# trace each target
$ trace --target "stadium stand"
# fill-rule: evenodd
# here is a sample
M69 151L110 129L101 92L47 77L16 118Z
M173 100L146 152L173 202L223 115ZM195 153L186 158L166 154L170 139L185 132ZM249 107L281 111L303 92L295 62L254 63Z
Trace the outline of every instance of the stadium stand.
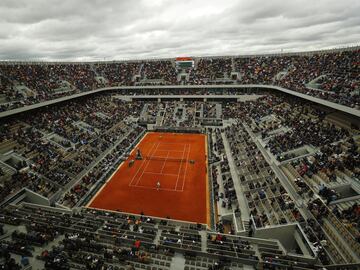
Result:
M318 101L259 87L235 88L221 85L253 84L281 86L288 89L358 109L359 48L347 50L265 56L195 58L195 67L180 71L169 59L127 62L67 63L0 63L0 92L1 110L9 114L1 115L0 138L0 259L1 269L198 269L360 269L360 250L359 115L345 113ZM99 209L88 207L91 201L118 169L132 157L130 153L148 131L202 133L207 136L207 174L210 218L208 224L177 220L168 217ZM23 112L11 110L59 98L70 97L65 100ZM109 91L95 92L99 87L113 87ZM184 72L189 74L188 80L178 79Z
M0 63L0 82L2 97L1 110L4 111L57 98L103 87L146 85L176 85L180 84L195 85L216 85L220 84L241 85L253 84L267 86L280 86L290 90L358 109L359 103L359 47L355 47L348 49L292 54L249 56L195 58L195 68L188 68L185 72L188 76L188 80L183 82L179 77L183 70L175 68L174 60L154 60L135 62L108 62L86 63L18 63L6 62Z

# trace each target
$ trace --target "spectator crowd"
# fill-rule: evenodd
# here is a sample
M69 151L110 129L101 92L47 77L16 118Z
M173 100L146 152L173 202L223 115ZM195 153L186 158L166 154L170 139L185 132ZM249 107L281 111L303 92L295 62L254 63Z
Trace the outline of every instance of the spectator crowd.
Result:
M325 51L308 54L303 53L288 55L232 57L218 57L198 58L195 62L195 67L184 70L177 70L172 60L163 60L118 62L76 63L13 63L9 62L0 64L0 112L64 96L108 86L161 85L176 85L185 83L191 85L230 84L256 84L280 86L291 90L355 108L359 108L359 81L360 77L359 66L359 48L354 48L350 50ZM188 79L184 82L179 75L184 73L188 74Z

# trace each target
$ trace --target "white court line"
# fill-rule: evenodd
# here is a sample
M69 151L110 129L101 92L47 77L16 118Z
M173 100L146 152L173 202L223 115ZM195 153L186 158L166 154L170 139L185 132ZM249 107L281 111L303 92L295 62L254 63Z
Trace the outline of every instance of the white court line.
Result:
M163 174L152 172L144 172L144 174L150 174L162 176L179 176L176 174L168 174L164 173L166 174L162 173Z
M168 159L167 162L169 162L173 160L177 161L180 159L176 157L168 157L168 158L163 156L152 156L148 158L144 158L146 159L156 161L165 161L166 158ZM174 151L168 151L171 153ZM159 151L158 149L157 152ZM159 160L156 159L158 158Z
M177 190L178 180L180 176L180 170L182 166L182 163L181 163L178 174L163 174L162 172L165 165L168 159L170 152L182 152L182 159L184 159L184 155L186 152L186 147L189 146L187 155L189 158L189 154L191 150L191 148L190 144L168 143L166 143L158 142L154 151L153 150L155 143L149 152L153 152L152 153L149 157L149 161L143 163L139 168L136 174L129 185L130 186L145 188L150 189L157 189L156 187L152 188L152 187L138 185L144 174L163 175L173 176L177 176L177 180L176 185L174 190L170 189L160 188L160 190L175 191L182 192L184 187L185 177L185 175L183 177L184 179L182 187L182 190ZM158 147L164 144L169 144L184 145L183 151L168 151L168 153L161 171L161 173L147 172L146 171L147 168L152 158L163 158L165 157L154 156L155 153L161 151L165 151L163 150L159 150ZM139 171L144 163L146 163L146 165L143 170L143 171L138 179L135 184L132 184L132 183ZM186 173L187 169L187 165L186 163L185 173Z
M183 183L182 188L181 192L182 191L184 190L184 186L186 178L186 174L188 165L188 162L186 162L185 173L184 171ZM191 145L189 145L189 149L187 157L187 160L189 160L189 156L191 149Z
M173 150L169 150L163 149L165 150L159 149L158 148L157 152L169 152L167 151L173 152L177 152L181 153L184 151Z
M177 177L175 188L176 191L177 189L177 187L179 178L182 165L183 162L181 162L178 172ZM182 160L184 159L184 155L186 150L186 144L183 150L182 159Z
M141 175L136 182L134 186L137 186L144 173L146 170L146 169L150 163L152 156L151 154L149 161L148 159L147 162L147 163L143 170ZM154 154L156 153L157 149L160 144L161 143L158 143L156 148L154 152Z
M164 188L159 188L160 191L166 191L179 192L183 192L183 190L179 190ZM153 190L157 190L157 188L156 187L152 187L146 186L137 185L136 187L138 188L149 189Z
M163 165L161 169L160 173L161 175L166 164L166 162L169 156L170 151L168 151L168 152Z
M136 176L139 172L145 162L141 163L136 173L133 177L129 184L129 186L132 186L132 182L133 182ZM149 152L150 153L151 153L156 144L157 143L154 143Z
M129 184L129 186L132 186L132 182L133 182L135 178L138 174L140 170L145 163L144 161L143 163L141 163L136 173L133 177ZM154 143L149 152L150 153L151 153L156 144L157 143ZM158 142L157 144L159 144Z

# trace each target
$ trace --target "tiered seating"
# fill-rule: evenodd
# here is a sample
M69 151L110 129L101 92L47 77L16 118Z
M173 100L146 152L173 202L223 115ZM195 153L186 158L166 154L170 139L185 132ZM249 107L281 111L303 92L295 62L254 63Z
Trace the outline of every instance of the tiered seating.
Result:
M146 77L146 81L141 83L144 84L149 84L172 85L177 84L177 73L171 62L172 61L164 60L161 60L157 61L150 61L143 63L142 74L145 79Z
M242 258L250 258L254 256L255 260L255 252L249 241L236 237L236 238L230 236L226 236L221 234L208 234L207 239L208 239L207 244L207 251L210 253L229 256L229 257Z
M331 207L331 212L328 216L328 219L333 226L342 234L344 238L351 246L353 250L356 254L360 254L360 247L359 238L360 240L359 228L356 223L358 216L359 206L360 200L356 200L356 201L340 203L335 205Z
M175 109L177 106L177 102L166 102L165 105L165 112L162 124L164 126L173 127L177 126L178 123L175 117Z
M189 80L191 84L209 84L216 83L216 79L221 79L226 77L230 77L230 75L232 68L232 62L230 58L205 58L199 60L195 69L190 74L190 80Z
M290 150L298 148L305 145L311 145L317 147L323 145L329 144L344 139L347 133L344 129L338 129L332 125L322 123L321 120L316 121L308 119L300 119L304 116L291 119L290 116L285 122L287 126L292 130L282 134L277 135L270 139L267 146L274 155L279 155L279 153L286 152Z
M241 183L242 188L246 197L251 214L257 227L265 227L270 225L283 224L291 222L302 221L303 219L294 202L280 182L270 167L257 147L252 141L242 125L238 124L227 128L225 133L229 141L232 152L237 168Z
M188 232L171 230L162 230L161 236L160 239L162 245L171 247L175 247L184 249L189 250L201 251L201 238L199 234L199 233Z
M256 84L260 83L265 84L273 84L276 75L280 72L284 72L290 66L292 58L285 56L281 57L273 56L260 56L258 57L249 57L236 58L234 59L236 68L236 70L240 72L241 80L242 84Z
M9 109L13 106L12 103L17 103L15 102L20 101L24 98L22 94L22 93L15 89L14 90L14 85L13 85L11 80L7 78L7 77L0 74L0 111L4 110Z
M133 85L133 80L135 75L139 75L140 71L141 64L137 62L133 62L123 63L120 62L116 63L98 63L95 65L97 73L108 80L108 86Z
M268 56L256 56L231 58L227 57L201 58L197 59L195 68L187 70L190 79L186 83L193 85L224 84L251 84L278 85L294 91L339 103L347 106L359 108L359 96L356 92L359 86L359 76L357 71L359 63L359 48L349 50L330 52L326 51L312 54L303 54ZM130 86L135 84L148 85L177 85L184 82L177 80L178 72L170 60L155 60L153 61L131 62L100 62L93 64L34 63L26 64L8 63L0 65L0 111L8 110L84 91L90 91L103 86L118 86L123 85ZM238 73L239 77L235 80L229 78L232 72Z
M65 238L62 242L62 246L54 247L53 251L44 251L40 259L45 260L46 265L53 263L51 254L56 253L59 249L63 251L65 262L70 263L72 267L80 269L85 265L87 270L96 258L107 267L110 265L115 266L128 264L132 265L137 269L170 269L171 257L167 255L166 251L159 249L156 250L153 242L157 231L152 220L145 217L138 219L134 217L93 210L86 210L82 213L73 216L52 210L41 209L33 206L26 206L21 208L12 208L2 212L0 220L5 223L14 224L11 220L5 218L15 209L17 219L26 224L28 229L28 233L22 233L14 232L12 237L18 241L25 239L29 243L37 245L42 244L46 241L52 241L59 233L65 233ZM19 254L15 248L10 251ZM31 253L21 253L30 257ZM140 241L138 247L135 241ZM52 235L47 236L47 233L52 233ZM110 233L110 237L106 236Z
M237 262L231 262L231 260L227 260L223 258L219 259L217 259L212 257L200 256L192 257L194 256L188 256L186 257L185 266L184 270L195 270L200 269L204 270L211 269L227 269L225 270L231 269L242 268L242 264Z
M61 75L62 79L64 79L81 91L87 91L92 90L99 87L95 79L95 73L90 64L66 64L58 66L62 71Z
M297 265L307 269L309 265L297 258L284 254L276 241L245 237L232 236L221 234L207 233L207 243L205 247L208 253L201 252L201 238L197 230L202 228L198 225L188 225L177 230L170 222L154 220L144 216L131 216L117 212L109 212L100 210L86 209L76 214L64 211L30 205L19 207L8 206L7 210L2 210L0 214L0 222L13 225L15 220L26 225L28 233L13 233L14 244L10 244L10 252L27 256L31 256L31 245L42 245L46 242L50 242L61 235L61 242L53 246L52 250L45 250L37 258L45 261L45 268L50 270L52 265L60 261L69 268L82 269L93 269L93 267L100 266L104 269L121 269L126 265L131 265L136 269L170 269L174 248L178 251L184 252L186 269L201 269L221 265L226 269L237 267L241 268L244 263L257 264L258 260L257 251L265 261L271 258L284 266L289 264L289 261L297 261ZM158 230L162 229L159 245L154 244ZM29 249L24 249L23 239L26 239ZM8 216L14 216L10 220Z
M18 84L23 85L33 91L32 95L36 97L39 100L43 100L48 98L49 96L56 95L54 90L60 87L60 82L63 76L66 67L58 64L54 65L32 64L18 64L16 65L0 65L0 72L12 81Z
M137 116L140 110L135 106L122 102L114 101L109 97L102 96L94 100L87 99L81 102L70 102L67 107L63 106L54 107L51 111L43 110L38 112L30 117L26 115L16 119L7 121L2 128L1 135L2 140L0 153L6 155L12 152L21 159L10 164L17 170L28 168L17 173L12 172L2 165L5 184L2 191L4 198L22 187L26 187L47 197L51 197L60 187L69 187L80 176L86 176L74 186L64 199L65 204L73 206L83 197L95 182L95 176L101 176L117 158L123 154L134 140L141 132L142 128L134 128L123 122L129 115ZM102 154L113 147L112 153ZM98 166L86 174L94 165Z
M357 50L315 54L308 56L296 56L292 57L288 73L279 83L281 85L287 88L312 95L318 97L328 99L343 104L353 106L359 102L358 97L359 96L353 95L353 91L358 87L359 76L356 70L358 68L359 56L359 50ZM319 77L320 89L327 91L325 92L310 90L305 87L306 84Z
M359 155L358 146L354 139L350 136L346 136L344 140L331 146L325 145L321 147L319 152L314 155L292 163L297 169L301 176L303 176L313 182L314 185L325 185L329 187L335 186L341 184L351 183L351 178L358 178L360 172L356 161Z
M102 158L100 162L89 171L66 193L64 195L60 202L64 203L67 206L73 207L84 197L88 194L94 184L95 184L101 179L110 174L110 170L115 170L111 165L119 161L119 157L124 154L127 149L133 141L143 130L140 126L132 130L128 127L124 125L121 129L123 136L126 130L127 132L126 136L120 137L119 142L107 155Z
M83 269L91 267L115 268L130 262L135 268L150 269L169 269L174 251L185 254L187 269L212 267L218 263L224 263L225 268L241 266L243 262L256 263L261 256L264 264L279 263L285 269L292 260L305 269L309 265L300 256L292 256L277 245L235 236L234 218L246 219L249 212L252 224L249 232L244 221L240 234L245 230L252 237L253 231L283 224L300 223L322 264L357 262L359 250L358 205L352 200L340 202L339 186L354 184L359 172L357 160L359 142L354 130L337 129L326 121L326 113L282 96L266 95L258 100L241 103L224 102L220 105L214 102L187 103L182 101L164 102L160 104L140 102L127 103L108 95L100 94L94 98L68 102L66 106L59 105L37 111L31 116L21 115L15 119L6 119L0 129L0 165L5 185L0 186L0 195L4 198L25 187L66 206L74 208L73 212L30 206L10 206L1 210L0 223L26 226L27 233L14 233L12 252L16 252L26 239L33 245L45 244L61 234L66 240L49 252L51 257L43 256L46 264L52 264L59 256L64 255L64 264L72 268ZM145 109L145 103L151 109L150 114L156 115L156 122L164 126L181 125L179 108L191 116L184 126L200 126L200 117L213 118L217 108L221 107L224 118L224 129L209 127L209 159L214 201L218 201L220 207L211 209L216 230L206 234L209 238L204 244L206 227L192 224L182 225L170 220L156 220L146 217L91 209L75 210L86 203L127 154L128 147L136 143L144 130L135 121ZM304 158L296 155L277 161L265 149L267 142L271 145L275 155L284 156L284 151L291 151L299 146L311 148ZM126 255L123 263L117 254L119 246ZM134 244L141 241L141 252L135 255ZM165 113L163 121L158 121L158 113L164 107ZM285 177L277 170L277 163L281 167ZM55 233L47 236L47 230ZM149 265L140 260L150 261ZM72 248L79 245L75 252Z
M214 103L204 103L203 110L203 117L206 118L216 118L216 104Z
M237 196L234 187L234 183L231 175L230 170L229 164L225 153L224 146L220 130L216 129L214 134L216 143L214 144L214 148L222 158L219 165L219 169L220 169L219 173L220 181L222 188L223 192L216 194L219 199L221 199L221 206L228 209L232 209L233 205L236 206L238 205Z
M180 127L193 127L198 125L198 117L197 119L196 114L198 103L188 102L189 103L185 103L183 109L184 107L185 113L185 120L181 121L179 124Z
M185 102L181 101L167 101L160 104L147 103L147 112L146 119L140 119L148 123L159 125L166 127L198 127L202 124L205 124L206 119L212 117L209 115L202 115L201 113L206 103L202 102L195 102L189 101Z

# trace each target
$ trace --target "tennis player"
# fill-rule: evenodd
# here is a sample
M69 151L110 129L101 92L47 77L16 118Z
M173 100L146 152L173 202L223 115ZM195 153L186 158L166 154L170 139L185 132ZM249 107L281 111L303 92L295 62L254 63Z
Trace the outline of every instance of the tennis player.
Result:
M156 187L159 192L159 190L161 185L159 179L156 184Z

